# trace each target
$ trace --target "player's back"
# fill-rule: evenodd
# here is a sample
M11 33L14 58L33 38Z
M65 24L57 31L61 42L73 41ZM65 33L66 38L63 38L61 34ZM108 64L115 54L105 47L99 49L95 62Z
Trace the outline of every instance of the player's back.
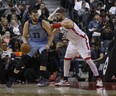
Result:
M63 36L67 36L65 37L70 40L72 42L76 43L80 41L84 38L85 38L86 34L76 25L77 24L73 22L73 27L69 29L67 29L63 27L60 28L61 32L65 35Z

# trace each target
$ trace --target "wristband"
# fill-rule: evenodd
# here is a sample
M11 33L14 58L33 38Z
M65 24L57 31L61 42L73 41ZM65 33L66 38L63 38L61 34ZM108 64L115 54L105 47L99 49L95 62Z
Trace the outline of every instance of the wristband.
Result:
M57 28L61 27L61 23L56 23L52 25L52 28Z

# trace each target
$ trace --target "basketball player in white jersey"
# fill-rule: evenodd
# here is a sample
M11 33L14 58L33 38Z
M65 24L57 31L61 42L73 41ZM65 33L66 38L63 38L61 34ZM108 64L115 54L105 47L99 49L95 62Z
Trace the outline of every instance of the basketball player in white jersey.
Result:
M70 63L71 59L79 54L87 63L90 67L92 71L96 77L96 82L97 82L96 86L101 87L103 86L103 83L100 77L97 69L96 66L92 60L91 57L89 42L88 38L86 34L71 20L67 18L65 18L65 13L63 9L60 9L56 11L56 18L58 22L58 23L53 24L50 26L54 29L54 33L59 32L59 30L64 34L69 41L69 42L66 52L64 60L64 79L60 81L61 82L55 84L56 86L69 85L68 80L69 73L70 67Z

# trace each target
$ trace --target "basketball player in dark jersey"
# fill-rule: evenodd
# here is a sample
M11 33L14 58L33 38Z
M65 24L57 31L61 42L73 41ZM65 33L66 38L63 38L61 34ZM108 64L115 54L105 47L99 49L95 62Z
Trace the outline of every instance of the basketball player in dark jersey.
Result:
M46 49L49 49L50 44L51 45L53 38L52 30L51 30L50 26L46 21L39 18L39 15L36 8L31 8L29 9L30 19L26 22L25 23L23 29L23 33L22 37L23 43L28 43L30 45L31 49L31 50L27 55L23 55L21 59L18 63L15 69L14 68L14 73L15 75L19 73L21 69L21 68L27 61L31 60L31 58L37 51L38 50L40 54L40 73L41 77L39 81L38 86L45 86L49 85L48 81L46 80L44 75L46 74L46 69L48 61L47 53ZM10 86L13 84L9 83L7 85L8 87L12 87Z

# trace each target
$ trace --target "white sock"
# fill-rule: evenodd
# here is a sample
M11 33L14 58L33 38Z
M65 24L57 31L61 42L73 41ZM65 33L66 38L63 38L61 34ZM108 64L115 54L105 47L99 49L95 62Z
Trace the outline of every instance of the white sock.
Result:
M94 62L90 59L85 61L87 62L87 63L95 76L99 76L99 74L96 66Z
M70 66L70 60L64 60L64 76L67 77L69 76Z

